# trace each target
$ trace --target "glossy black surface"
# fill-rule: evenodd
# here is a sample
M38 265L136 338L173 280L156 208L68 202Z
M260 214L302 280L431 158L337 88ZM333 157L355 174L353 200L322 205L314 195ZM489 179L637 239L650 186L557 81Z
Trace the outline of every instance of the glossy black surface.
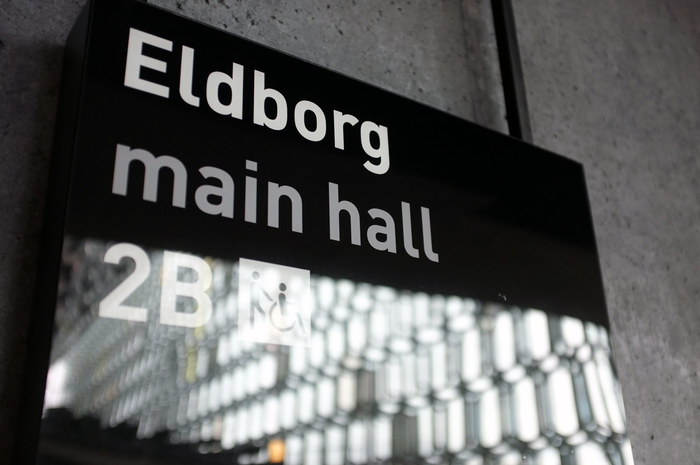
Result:
M451 296L478 301L477 320L488 326L496 314L518 319L525 309L534 308L552 316L553 328L562 314L607 328L604 299L582 167L575 162L377 88L139 2L122 0L91 2L67 45L64 87L58 130L52 213L53 238L45 253L47 275L40 282L47 299L39 303L36 340L48 342L54 306L58 246L65 235L74 244L128 242L153 251L172 250L227 262L226 270L241 257L306 269L319 278L387 288L409 295ZM130 169L127 195L114 194L115 153L119 144L178 159L187 171L185 207L172 205L173 176L161 172L156 202L143 199L143 170ZM106 434L95 430L95 417L73 418L71 412L51 410L43 434L45 445L61 456L65 430L75 441L71 447L94 447L113 456L133 440L135 428L124 424ZM172 52L146 45L142 54L167 63L167 73L144 69L142 78L170 89L169 99L123 85L130 27L173 41ZM218 114L207 105L206 84L211 72L231 73L232 63L244 66L242 118ZM209 165L229 174L235 186L233 218L207 214L197 207L196 190L206 182L197 170ZM283 93L289 110L287 126L280 131L254 124L254 71L265 72L265 86ZM293 232L286 203L280 206L280 227L268 226L267 191L269 183L293 187L303 202L303 231ZM359 126L365 120L387 127L390 166L385 174L374 174L363 166L364 162L378 163L362 148ZM24 429L29 446L37 421L48 348L39 346L30 373ZM294 126L294 106L304 99L322 109L327 125L325 137L316 143L305 139ZM360 245L350 243L350 218L340 213L340 241L330 238L329 187L337 185L339 200L352 202L359 212ZM186 460L194 448L170 444L165 431L137 445L140 451L154 450L152 464L162 460ZM182 45L195 50L192 93L200 99L199 107L188 104L178 94ZM85 315L95 314L95 306L113 285L100 282L66 297L64 287L59 302L63 306L74 297L83 300ZM396 253L374 248L368 239L368 230L392 231L385 221L388 215L394 222ZM346 129L344 150L334 147L333 110L354 115L360 122ZM245 221L246 177L256 177L258 189L256 221ZM423 246L422 208L430 210L430 247ZM210 458L214 464L245 452L245 447ZM562 348L557 359L565 366L576 357ZM70 318L55 325L58 333L71 330ZM84 262L63 255L64 269ZM456 390L468 397L472 388L463 380ZM406 203L411 213L410 227L403 221ZM489 383L502 383L502 374L492 374ZM68 274L64 283L75 287L75 275ZM246 168L246 161L257 162L257 172ZM438 326L448 337L448 319ZM406 227L412 232L411 241L403 237ZM219 97L223 102L231 96L224 91ZM388 241L380 232L374 240ZM405 397L392 400L404 406ZM375 219L380 208L384 221ZM264 395L279 393L279 386Z

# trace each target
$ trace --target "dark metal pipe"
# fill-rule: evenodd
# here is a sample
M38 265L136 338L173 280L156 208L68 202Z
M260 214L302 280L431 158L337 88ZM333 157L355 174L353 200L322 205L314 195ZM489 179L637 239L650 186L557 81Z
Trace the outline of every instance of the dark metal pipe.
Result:
M506 109L506 116L510 135L530 143L533 142L520 57L515 22L511 0L492 0L491 3L495 30Z

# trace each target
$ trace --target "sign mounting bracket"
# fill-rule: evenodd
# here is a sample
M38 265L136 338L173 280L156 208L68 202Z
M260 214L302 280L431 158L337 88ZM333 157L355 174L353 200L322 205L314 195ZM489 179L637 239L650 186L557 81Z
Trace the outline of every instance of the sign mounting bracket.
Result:
M516 27L511 0L492 0L491 2L499 59L506 109L506 118L508 123L509 135L529 143L533 142L532 134L526 96L524 80L518 44Z

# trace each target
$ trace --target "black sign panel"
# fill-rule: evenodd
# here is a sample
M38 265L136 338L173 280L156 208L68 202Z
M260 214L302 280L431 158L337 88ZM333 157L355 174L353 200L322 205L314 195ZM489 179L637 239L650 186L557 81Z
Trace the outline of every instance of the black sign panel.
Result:
M608 351L604 300L583 173L577 163L352 79L142 3L121 1L92 1L77 24L68 44L56 160L55 218L63 246L57 298L45 305L56 309L38 463L122 462L146 457L149 463L521 463L558 463L568 453L579 463L621 463L628 455L623 415Z

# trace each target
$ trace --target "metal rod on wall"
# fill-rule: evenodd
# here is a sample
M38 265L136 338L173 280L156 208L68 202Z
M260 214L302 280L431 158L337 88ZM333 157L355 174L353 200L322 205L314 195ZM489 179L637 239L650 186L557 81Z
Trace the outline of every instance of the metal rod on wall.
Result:
M524 80L520 58L515 22L511 0L492 0L491 2L499 59L506 109L506 116L510 135L530 143L533 141L525 90Z

